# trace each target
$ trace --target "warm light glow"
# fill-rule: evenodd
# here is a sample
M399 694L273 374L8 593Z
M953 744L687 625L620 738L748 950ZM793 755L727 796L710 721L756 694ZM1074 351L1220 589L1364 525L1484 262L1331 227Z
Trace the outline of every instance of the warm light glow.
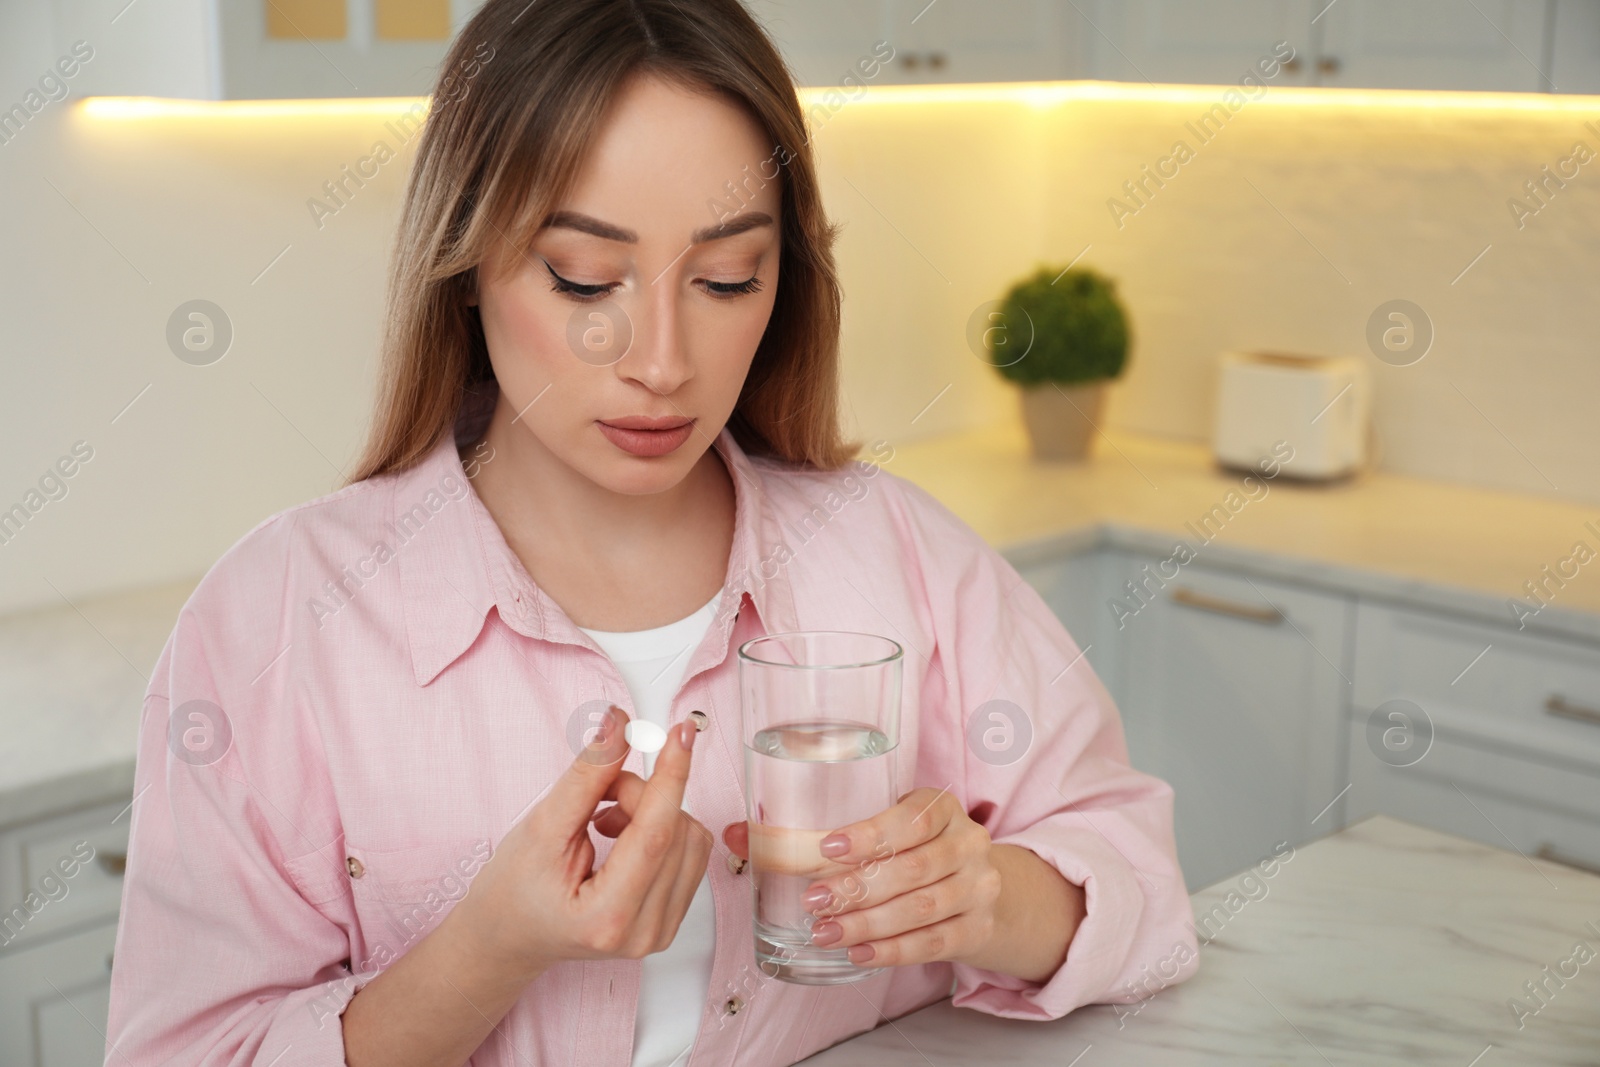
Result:
M834 92L856 104L1022 103L1039 109L1077 102L1215 104L1236 84L1190 85L1079 81L1049 82L881 85L850 89L826 86L801 87L798 92L803 107L824 104ZM1265 93L1247 97L1252 107L1275 106L1362 109L1372 108L1447 109L1477 111L1600 112L1600 95L1273 86L1268 82ZM138 97L90 97L77 105L92 118L116 119L226 117L306 117L340 115L387 115L420 102L427 106L428 97L215 101Z
M112 120L182 118L305 118L360 115L391 116L397 111L404 112L419 102L427 109L429 97L355 98L211 101L147 97L90 97L76 104L88 118Z
M832 93L841 93L855 102L871 101L875 104L957 104L961 102L1021 103L1036 107L1049 107L1074 101L1155 102L1162 104L1212 104L1239 85L1150 85L1131 82L976 82L963 85L871 85L862 96L851 96L854 90L836 90L827 86L804 86L799 99L808 107ZM1417 109L1516 110L1600 110L1600 97L1566 93L1475 93L1459 90L1352 90L1266 83L1267 92L1247 97L1254 108L1266 104L1295 107L1413 107Z
M1210 105L1230 89L1245 90L1236 84L1180 85L1090 81L1046 82L886 85L868 86L865 94L854 98L851 90L828 87L804 87L799 90L804 105L822 102L829 92L841 92L848 98L884 104L987 102L1021 102L1040 108L1072 102L1148 102ZM1502 110L1595 112L1600 109L1600 96L1591 95L1443 90L1414 90L1273 86L1269 81L1263 94L1246 96L1252 107L1268 104L1302 107Z

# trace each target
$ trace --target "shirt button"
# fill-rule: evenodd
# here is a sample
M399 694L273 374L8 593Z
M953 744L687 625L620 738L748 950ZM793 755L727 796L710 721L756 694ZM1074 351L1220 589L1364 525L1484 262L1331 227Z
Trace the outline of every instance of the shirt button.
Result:
M725 1003L724 1008L726 1015L732 1015L736 1014L743 1008L745 1003L743 999L737 995L730 997Z
M360 879L364 873L364 865L356 858L351 856L347 858L347 869L350 877Z
M694 722L697 731L703 731L707 728L709 721L709 717L702 711L697 709L690 712L688 718Z
M733 874L737 875L742 873L746 866L746 860L735 853L729 851L727 858L727 864L729 869Z

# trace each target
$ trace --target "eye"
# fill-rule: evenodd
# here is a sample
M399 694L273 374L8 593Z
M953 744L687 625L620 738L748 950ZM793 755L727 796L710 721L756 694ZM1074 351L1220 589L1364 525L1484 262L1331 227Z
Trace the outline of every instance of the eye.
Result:
M707 280L703 283L711 295L724 299L753 293L758 291L762 288L762 284L758 277L753 275L750 279L735 283L718 282Z
M602 299L617 287L619 283L582 284L561 277L548 262L543 262L552 280L551 289L556 292L565 294L580 302L593 302Z

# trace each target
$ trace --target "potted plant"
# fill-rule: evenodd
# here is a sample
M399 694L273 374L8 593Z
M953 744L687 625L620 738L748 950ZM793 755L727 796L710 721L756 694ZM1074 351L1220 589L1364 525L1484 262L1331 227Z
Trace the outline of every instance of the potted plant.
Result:
M1002 376L1020 386L1021 408L1035 458L1079 461L1087 456L1091 438L1101 421L1107 383L1121 375L1127 360L1130 336L1127 318L1111 280L1087 268L1060 270L1042 266L1038 272L1016 283L1002 300L984 339L989 361Z

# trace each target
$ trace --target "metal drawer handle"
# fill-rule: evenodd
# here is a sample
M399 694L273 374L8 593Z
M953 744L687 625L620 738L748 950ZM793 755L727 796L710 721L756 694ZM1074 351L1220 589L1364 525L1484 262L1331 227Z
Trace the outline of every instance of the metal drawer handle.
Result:
M1537 848L1535 855L1539 858L1593 874L1600 875L1600 865L1579 859L1563 852L1550 844L1544 843Z
M97 853L97 860L103 869L114 876L122 876L125 872L127 857L126 851L118 853L104 852Z
M1590 708L1570 703L1561 694L1553 694L1547 700L1545 706L1547 713L1571 719L1596 725L1600 725L1600 711Z
M1171 595L1171 599L1176 603L1200 610L1267 624L1277 624L1284 621L1285 616L1275 608L1242 604L1209 596L1195 591L1187 587L1177 587Z

